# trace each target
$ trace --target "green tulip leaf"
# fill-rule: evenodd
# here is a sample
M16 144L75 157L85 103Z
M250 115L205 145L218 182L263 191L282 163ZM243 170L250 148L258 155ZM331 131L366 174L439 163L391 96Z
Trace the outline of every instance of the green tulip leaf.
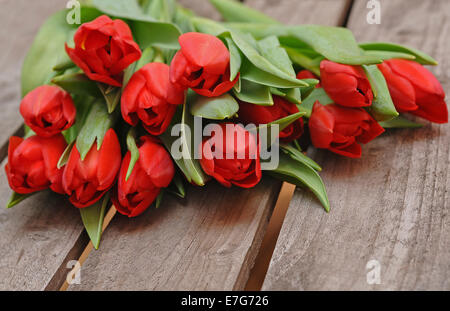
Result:
M194 15L191 11L180 6L177 6L175 15L174 19L174 23L179 27L182 32L182 33L195 32L195 28L193 23L191 19L192 19Z
M100 150L105 134L113 125L116 117L108 113L107 108L103 100L97 100L91 107L85 122L76 140L76 146L80 154L82 162L91 148L96 141L97 143L97 149Z
M181 198L185 198L186 193L185 189L184 180L182 176L177 172L175 174L172 182L168 189L171 193Z
M174 24L167 22L160 22L151 17L149 14L146 15L136 0L93 0L92 3L97 9L111 16L130 20L131 27L135 36L136 40L141 48L144 49L150 46L156 46L161 48L174 49L179 49L178 37L181 35L181 31Z
M416 60L416 58L414 55L405 53L389 51L375 51L377 50L369 51L365 51L366 56L367 55L371 55L376 56L383 60L383 61L393 59L399 59Z
M309 71L313 72L315 75L320 76L320 63L325 58L321 56L313 58L310 57L305 54L299 49L288 47L284 47L288 55L293 63L298 65Z
M296 160L301 162L311 167L317 171L322 171L322 169L317 163L307 156L304 153L290 145L282 145L281 147L284 152L288 154L293 158Z
M378 121L388 121L395 118L399 115L395 107L393 102L385 79L383 75L376 65L371 65L369 66L362 66L365 70L368 79L369 79L374 95L374 99L372 105L368 109L374 118Z
M288 89L270 88L272 95L274 95L282 97L292 103L297 105L301 103L301 93L300 88Z
M111 114L113 113L120 102L121 97L122 93L122 89L114 86L108 85L101 83L97 83L97 85L106 102L107 107L108 109L108 113Z
M144 13L148 14L156 20L162 22L168 22L168 23L172 22L175 16L176 10L176 4L175 0L152 0L144 9Z
M239 72L242 65L242 55L239 49L234 42L230 37L226 37L225 39L227 43L229 51L230 51L230 81L233 81L236 77Z
M249 81L245 80L241 80L240 93L235 88L233 91L235 95L239 100L253 104L265 106L273 106L274 104L271 92L271 88L267 86Z
M101 97L102 95L96 83L88 78L85 74L79 73L69 73L55 77L50 81L54 84L59 86L68 92L72 94L87 95L94 97Z
M161 189L161 190L155 201L155 208L158 209L161 205L163 197L164 197L165 189Z
M315 102L318 101L323 105L333 104L333 101L327 94L323 88L317 88L312 91L310 95L303 100L301 105L298 105L299 110L305 112L306 114L305 116L309 118L311 116L313 108Z
M78 26L68 24L66 18L68 10L62 10L53 15L43 24L34 40L32 45L25 59L22 69L21 80L22 96L24 96L29 92L39 86L49 83L51 79L55 77L57 73L54 68L71 62L65 51L65 43L73 41L73 36ZM101 14L97 9L81 7L81 14L82 22L87 22L96 18Z
M105 196L91 206L80 209L81 218L87 233L95 248L98 249L99 247L102 231L106 208L108 204L109 200L109 192Z
M203 187L208 179L206 174L203 171L198 160L194 156L194 152L193 148L199 148L199 146L195 146L193 119L193 116L188 111L187 103L185 103L177 112L173 118L171 126L160 137L166 147L172 155L172 157L189 182ZM174 151L174 147L178 147L178 149ZM178 127L175 132L174 126ZM181 153L174 155L173 152Z
M277 21L258 11L250 8L247 6L234 0L210 0L214 7L218 10L225 21L232 22L241 22L260 23L269 24L278 23Z
M436 65L439 63L430 56L416 49L392 43L374 42L361 43L360 46L361 48L367 51L377 51L394 52L403 53L415 56L415 61L425 65Z
M423 124L420 124L407 119L406 118L402 116L398 116L398 117L388 121L380 122L379 123L382 127L386 129L403 128L419 128L423 127Z
M263 57L264 57L277 67L279 69L284 72L290 76L295 78L296 74L294 70L292 62L289 57L285 49L281 48L278 38L275 36L271 36L257 42L258 49Z
M301 161L282 152L280 155L280 162L278 168L272 171L268 171L268 174L280 179L298 186L306 186L313 192L322 204L326 211L330 212L330 205L325 186L321 178L315 169Z
M79 95L73 94L72 96L76 109L76 119L74 124L68 129L62 132L62 133L68 144L69 144L75 141L84 125L92 106L97 99L93 97Z
M373 55L366 55L361 49L357 43L351 31L345 28L316 25L286 26L282 25L259 24L238 23L227 23L223 26L233 30L239 31L253 35L257 39L261 39L274 35L280 38L284 38L291 37L291 42L298 42L297 46L290 47L303 48L308 47L329 60L339 63L352 65L373 64L381 63L382 59Z
M17 205L21 202L33 195L35 193L25 194L20 194L14 191L13 190L9 200L8 201L6 207L8 209L13 207Z
M220 120L229 119L235 116L239 109L239 106L235 99L230 95L226 93L218 97L212 97L212 98L200 96L198 95L194 96L190 102L190 111L192 115L212 120Z
M260 134L264 133L266 136L266 141L271 143L269 144L272 145L275 143L275 140L283 130L296 121L305 115L305 113L303 112L298 112L298 113L290 115L286 117L272 122L267 124L259 125L258 130Z
M127 145L128 151L130 151L131 156L129 165L126 176L125 181L128 181L131 175L135 165L138 160L140 155L139 150L136 143L136 139L135 128L131 128L127 135L126 141Z
M67 163L69 159L71 151L72 151L74 144L75 146L75 141L74 141L69 144L68 145L62 154L57 164L57 168L60 169L64 167Z

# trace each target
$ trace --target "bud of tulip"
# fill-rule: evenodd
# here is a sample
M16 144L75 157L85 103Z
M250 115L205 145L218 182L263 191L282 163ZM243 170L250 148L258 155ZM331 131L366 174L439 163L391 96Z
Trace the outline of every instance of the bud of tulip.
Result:
M99 151L95 142L82 162L79 152L75 144L72 150L64 170L62 181L64 190L70 197L70 202L75 206L79 208L83 208L91 205L98 201L113 185L119 169L121 160L121 152L119 142L116 134L113 129L109 129L105 135Z
M398 112L408 112L436 123L448 123L448 111L445 99L445 93L441 85L434 75L427 69L419 63L412 61L400 59L391 59L378 66L380 70L383 74L387 82L391 96Z
M321 85L329 96L336 104L347 107L367 107L372 105L373 98L374 98L370 83L366 76L361 66L353 66L335 63L327 60L323 60L320 65L321 77Z
M341 155L353 158L360 158L362 154L360 143L365 144L369 142L384 132L384 130L363 108L347 108L332 104L324 106L316 101L309 123L309 128L313 145L317 148L321 148L328 149L333 152Z
M184 34L179 37L179 41L181 48L175 56L171 64L170 71L170 78L173 83L177 83L187 88L190 88L200 95L208 97L214 97L219 96L229 91L238 81L238 76L230 82L230 54L224 43L216 37L208 34L196 33L193 32Z
M135 126L140 119L144 127L150 134L157 136L162 134L168 127L176 110L177 105L183 104L184 98L184 90L169 81L169 69L168 65L160 63L151 63L146 65L133 75L124 90L121 100L121 105L122 115L125 121L131 125Z
M131 152L127 153L122 162L119 174L117 189L112 196L112 200L115 206L120 213L129 217L136 217L148 209L158 196L162 188L168 187L173 178L175 170L171 157L157 139L150 136L145 136L140 139L138 146L139 152L139 157L128 180L126 180L126 176L129 166L131 158Z
M75 121L76 111L73 101L69 93L55 86L44 85L33 90L24 97L20 105L20 112L24 119L26 124L38 135L44 137L49 137L57 134L71 127Z
M140 59L142 53L137 43L133 41L132 33L128 25L122 20L113 20L105 15L103 15L88 23L82 24L74 35L75 48L69 48L66 43L66 52L75 64L83 70L88 77L92 80L118 87L122 86L123 71L132 63Z
M57 168L57 164L67 145L63 136L60 134L47 138L36 136L32 136L26 139L11 136L8 151L8 162L5 167L6 172L11 189L18 193L23 194L31 193L49 188L58 193L64 193L61 182L63 171Z
M223 123L218 125L212 137L204 140L201 146L202 157L200 161L201 166L206 173L214 178L225 187L230 187L234 185L244 188L251 188L257 185L260 181L262 176L259 152L259 146L254 136L239 124Z

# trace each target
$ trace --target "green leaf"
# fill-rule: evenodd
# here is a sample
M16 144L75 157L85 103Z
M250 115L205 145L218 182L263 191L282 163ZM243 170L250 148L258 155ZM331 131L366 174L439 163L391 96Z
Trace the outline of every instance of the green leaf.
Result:
M236 77L239 72L242 65L242 55L239 49L234 42L230 37L226 37L225 39L227 43L229 51L230 51L230 81L233 81Z
M57 64L53 67L53 71L60 72L62 71L63 72L69 69L76 67L76 65L71 61L73 60L68 59L64 59L63 61Z
M185 103L177 112L174 117L171 125L165 133L160 136L161 139L166 147L172 155L172 157L185 176L188 182L201 186L204 186L208 178L201 168L199 161L195 159L194 154L195 151L189 147L198 148L195 144L194 134L193 117L188 111L187 103ZM176 151L172 148L175 143L175 147L180 147ZM172 152L181 152L181 154L174 155ZM175 125L179 131L173 131Z
M99 248L100 241L102 233L102 230L106 207L109 201L109 192L104 197L92 205L88 207L82 208L80 210L81 218L87 233L95 248L95 250Z
M398 116L398 117L388 121L380 122L379 123L382 127L386 129L401 128L419 128L423 127L423 124L420 124L407 119L406 118L402 116Z
M99 150L102 144L104 137L106 133L113 125L115 120L114 116L109 114L107 110L106 106L103 100L97 100L91 107L85 123L82 128L77 138L76 142L76 146L80 154L81 160L83 161L94 143L97 141L97 149Z
M87 95L95 97L101 97L102 95L96 83L88 78L85 74L79 73L68 73L63 75L57 76L52 79L51 82L59 86L68 92L72 94Z
M183 33L194 32L195 32L195 28L191 20L191 19L194 15L191 11L180 6L177 6L175 15L174 20L174 21L179 28L180 28Z
M235 89L233 89L234 94L239 100L250 103L258 105L269 106L273 106L274 104L271 92L271 88L267 86L249 81L245 80L241 80L240 93Z
M399 59L416 60L416 57L413 55L404 53L388 51L378 51L374 50L372 51L365 51L366 56L367 55L372 55L378 57L384 61L385 60L395 59Z
M161 189L160 193L159 194L156 199L155 204L155 208L157 208L157 210L160 206L161 205L165 190L166 189Z
M258 130L260 134L261 135L265 134L266 136L266 141L271 143L270 144L270 145L274 144L275 140L283 130L296 121L305 115L305 113L303 112L298 112L298 113L290 115L286 117L272 122L267 124L259 125Z
M296 74L294 70L292 62L289 57L285 49L281 48L278 38L275 36L271 36L257 42L257 45L261 55L267 59L279 69L284 72L290 76L295 78Z
M74 124L68 129L62 132L62 133L68 144L69 144L76 140L80 132L84 125L92 106L97 99L93 97L71 94L76 108L76 119Z
M292 62L312 72L316 75L320 77L320 65L321 61L325 58L321 57L311 58L301 52L301 51L302 50L289 47L284 47L286 51Z
M230 0L209 0L220 13L223 19L229 22L242 22L261 23L268 24L278 23L277 21L258 11L250 8L236 1Z
M226 93L218 97L212 97L212 98L195 95L190 101L190 110L191 114L195 116L213 120L220 120L229 119L235 116L239 109L239 106L235 99L230 95Z
M177 172L175 174L172 182L168 189L169 189L170 192L181 198L185 198L186 193L185 191L184 180L182 176Z
M21 82L22 96L24 96L29 92L37 87L48 83L56 74L54 67L64 63L68 63L70 60L65 51L65 43L72 40L78 25L71 25L67 23L66 16L69 10L62 10L53 15L43 24L34 40L32 45L25 59L22 69ZM102 13L92 8L81 8L81 12L82 22L87 22L99 16Z
M415 61L416 61L422 64L429 65L438 65L438 62L430 56L416 49L392 43L374 42L361 43L360 46L361 48L367 51L375 51L396 52L409 54L415 56Z
M97 83L97 85L106 102L109 114L113 113L120 102L121 97L122 93L122 89L114 86L108 85L101 83Z
M14 191L12 191L12 193L8 202L7 203L6 207L7 209L11 208L15 206L35 193L25 194L20 194Z
M69 157L74 145L75 145L75 140L68 145L62 154L57 164L57 168L60 169L66 165L68 161Z
M305 116L309 118L311 115L313 107L315 102L318 101L323 105L333 104L333 101L327 94L323 88L317 88L312 91L312 92L307 98L303 100L301 105L298 105L299 110L307 113L306 114Z
M281 25L234 23L228 23L223 25L234 30L252 34L257 39L261 39L273 35L284 38L291 37L291 43L296 41L300 43L296 48L303 48L308 47L328 59L335 62L352 65L373 64L381 63L382 61L379 57L371 55L366 55L361 49L357 43L351 31L345 28L315 25L287 26Z
M284 152L288 154L293 158L296 160L301 162L311 167L317 171L322 171L322 168L314 161L304 154L304 153L290 145L282 145L281 147Z
M275 177L298 186L306 186L313 192L322 204L326 211L330 212L330 205L325 186L319 174L310 166L284 153L280 153L280 162L278 168L272 171L268 171L269 174Z
M132 21L130 24L137 41L142 50L150 46L154 46L171 49L179 49L178 37L181 35L181 31L174 24L166 22L161 22L157 21L150 16L145 14L139 6L136 0L93 0L93 5L102 12L115 17L127 19Z
M175 2L174 0L152 0L144 12L154 18L156 20L163 22L171 22L174 18L176 9Z
M130 151L131 155L130 161L125 180L127 182L131 175L135 165L138 160L140 155L139 150L136 144L136 139L135 128L131 128L128 133L127 136L126 140L128 149Z
M368 79L369 79L374 95L374 99L372 105L368 109L374 118L378 121L387 121L397 117L399 115L395 107L393 102L385 79L383 75L376 65L372 65L370 66L362 66L365 70Z
M282 97L294 104L300 104L301 102L301 93L300 88L288 89L283 89L271 88L271 93L274 95Z

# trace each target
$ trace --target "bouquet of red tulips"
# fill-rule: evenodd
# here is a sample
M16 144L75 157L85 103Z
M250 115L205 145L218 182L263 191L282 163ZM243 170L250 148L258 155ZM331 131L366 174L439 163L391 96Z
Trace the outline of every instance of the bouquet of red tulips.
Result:
M129 217L138 216L152 206L159 206L165 193L185 197L185 182L201 186L214 179L225 187L252 188L260 182L263 172L291 183L309 188L328 211L330 206L324 185L318 173L322 168L302 152L309 144L346 157L357 158L362 156L361 144L367 144L389 128L421 126L403 115L408 113L436 123L447 123L448 115L444 92L439 82L424 65L437 65L436 61L420 51L391 43L357 43L351 32L343 28L311 25L285 26L260 13L231 0L211 0L226 21L222 23L198 17L171 0L94 0L82 2L81 6L56 13L43 25L30 50L23 66L21 114L25 123L25 138L10 137L6 172L13 194L7 207L12 207L35 192L47 189L66 196L78 208L90 237L97 249L106 208L111 200L118 212Z

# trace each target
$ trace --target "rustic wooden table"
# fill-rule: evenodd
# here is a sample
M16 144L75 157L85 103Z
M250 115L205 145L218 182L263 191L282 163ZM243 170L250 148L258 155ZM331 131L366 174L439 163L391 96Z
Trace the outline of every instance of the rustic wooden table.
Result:
M448 125L428 125L418 130L393 130L365 147L363 160L349 160L312 148L308 153L324 167L322 175L328 188L332 209L330 214L325 213L309 192L284 185L283 197L292 197L278 237L276 230L264 238L282 183L267 178L253 191L236 189L224 190L214 183L202 189L189 189L187 200L168 199L159 210L150 211L136 219L115 216L104 234L100 250L89 252L88 240L76 209L59 197L48 192L41 193L10 210L0 208L0 290L58 290L64 285L70 261L82 258L81 284L68 286L69 290L221 290L245 289L256 258L263 281L263 290L450 290L450 242L449 189L450 137ZM368 0L245 0L248 4L286 23L295 24L311 23L346 26L354 32L359 41L393 41L422 49L440 61L440 65L432 69L450 94L450 0L381 0L382 18L380 25L369 25L366 20ZM65 6L66 0L0 0L0 101L3 108L0 117L0 155L5 165L8 136L20 132L22 122L18 112L21 63L41 23L53 12ZM206 0L183 0L182 3L204 16L219 18ZM380 284L367 284L367 262L377 260L380 270ZM0 206L4 206L10 193L2 168L0 188ZM270 258L272 245L260 242L264 240L277 242L266 276L264 265ZM284 216L283 211L276 211L273 215Z

